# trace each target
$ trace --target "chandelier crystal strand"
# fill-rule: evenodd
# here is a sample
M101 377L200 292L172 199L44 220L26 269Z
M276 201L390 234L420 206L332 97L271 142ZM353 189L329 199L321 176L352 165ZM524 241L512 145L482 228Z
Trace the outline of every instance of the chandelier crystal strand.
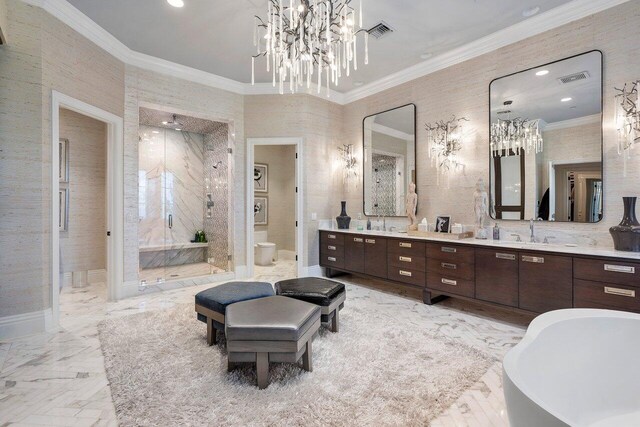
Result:
M544 143L540 126L540 120L531 120L518 118L504 120L500 119L491 125L491 132L490 143L493 156L496 157L508 156L513 154L520 155L522 150L528 154L533 151L537 154L543 151Z
M284 87L287 83L292 94L305 86L309 91L313 79L317 81L319 94L323 83L327 88L328 97L331 85L338 85L344 71L347 77L357 69L357 37L361 32L364 37L364 63L368 65L368 33L362 26L363 17L361 0L357 9L352 4L356 0L284 0L288 5L284 5L282 0L268 0L267 19L256 16L256 27L254 33L254 43L258 51L252 58L265 57L267 72L271 71L273 87L278 83L280 93L284 93ZM252 85L255 83L254 61L252 61ZM318 74L316 80L314 73Z

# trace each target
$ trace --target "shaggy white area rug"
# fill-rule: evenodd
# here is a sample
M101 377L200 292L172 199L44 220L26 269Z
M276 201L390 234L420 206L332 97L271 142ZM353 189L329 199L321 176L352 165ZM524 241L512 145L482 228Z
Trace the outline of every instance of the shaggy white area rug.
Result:
M463 344L430 334L422 326L428 313L413 301L387 294L382 298L368 298L372 291L360 292L356 286L349 286L345 308L341 311L340 332L335 335L323 327L313 343L313 372L306 372L294 364L270 364L271 385L263 391L256 388L255 367L248 365L228 374L224 342L210 348L205 341L206 325L196 320L193 304L182 304L166 310L133 315L105 321L99 327L106 369L119 422L123 426L140 425L242 426L253 425L311 426L316 425L426 425L450 405L485 373L494 359Z

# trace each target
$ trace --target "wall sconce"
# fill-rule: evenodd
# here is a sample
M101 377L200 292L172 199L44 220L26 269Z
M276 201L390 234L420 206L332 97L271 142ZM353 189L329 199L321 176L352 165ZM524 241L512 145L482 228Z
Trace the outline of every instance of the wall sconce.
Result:
M342 162L343 170L343 183L347 184L351 178L357 178L358 176L357 160L354 154L353 144L344 144L343 146L338 148Z
M428 153L431 160L431 165L436 167L437 174L437 185L439 185L439 178L440 174L447 174L463 166L458 160L457 156L462 146L462 122L469 121L466 117L458 118L454 116L450 120L424 124L427 131Z
M630 83L625 83L622 89L614 88L618 93L615 98L616 100L615 118L618 137L618 154L623 156L624 162L624 167L623 172L626 177L627 169L626 165L628 157L630 159L630 151L636 143L640 143L640 109L638 105L640 101L639 93L640 85L640 80Z

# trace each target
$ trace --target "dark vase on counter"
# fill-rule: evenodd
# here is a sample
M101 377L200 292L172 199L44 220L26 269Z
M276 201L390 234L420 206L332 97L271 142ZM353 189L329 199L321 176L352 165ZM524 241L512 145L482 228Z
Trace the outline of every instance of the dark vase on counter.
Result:
M338 225L338 229L349 229L351 218L351 217L347 215L346 210L346 201L341 201L341 213L340 215L336 217L336 220Z
M614 243L615 250L625 251L640 252L640 224L636 217L635 209L637 197L623 197L624 211L624 215L619 225L611 227L609 231L612 236Z

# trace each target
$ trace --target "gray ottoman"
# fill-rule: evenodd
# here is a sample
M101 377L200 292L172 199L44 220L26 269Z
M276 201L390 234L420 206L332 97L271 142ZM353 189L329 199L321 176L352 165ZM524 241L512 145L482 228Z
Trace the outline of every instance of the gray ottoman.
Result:
M302 358L304 370L312 371L312 340L320 326L320 308L313 304L281 296L273 296L264 298L236 303L227 307L225 327L228 355L228 369L231 370L238 363L247 362L256 363L258 387L263 390L269 383L269 362L283 362L296 363Z
M330 323L330 330L333 332L339 332L339 311L344 307L344 303L346 299L346 290L344 284L334 281L322 278L312 277L296 278L277 282L275 285L276 294L285 296L308 302L320 306L322 315L321 319L323 323Z
M195 308L198 320L207 323L207 341L210 346L217 342L216 337L216 329L224 332L225 324L225 316L226 308L231 304L239 302L276 295L270 283L264 282L230 282L199 292L195 297Z

